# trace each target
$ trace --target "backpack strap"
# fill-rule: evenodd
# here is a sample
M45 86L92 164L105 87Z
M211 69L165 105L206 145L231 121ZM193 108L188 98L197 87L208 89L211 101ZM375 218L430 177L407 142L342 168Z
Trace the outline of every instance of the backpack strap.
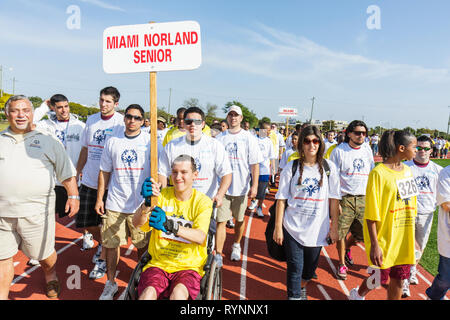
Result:
M325 172L328 178L330 175L330 171L331 171L327 160L325 159L324 158L322 164Z
M292 170L292 178L293 178L297 170L299 163L299 159L295 159L294 161L293 159Z

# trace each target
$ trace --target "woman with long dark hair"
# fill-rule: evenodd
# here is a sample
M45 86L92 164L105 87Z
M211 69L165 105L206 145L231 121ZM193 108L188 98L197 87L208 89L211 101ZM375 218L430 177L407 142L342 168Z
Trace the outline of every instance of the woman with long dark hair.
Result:
M294 161L289 162L281 172L278 191L276 195L277 202L276 209L276 219L273 237L274 241L284 246L287 260L287 295L289 300L307 300L306 285L313 276L317 267L322 246L334 243L338 238L338 212L340 196L339 176L333 163L323 159L325 146L320 130L315 126L309 125L302 130L299 136L297 149L299 154L298 167L292 177Z

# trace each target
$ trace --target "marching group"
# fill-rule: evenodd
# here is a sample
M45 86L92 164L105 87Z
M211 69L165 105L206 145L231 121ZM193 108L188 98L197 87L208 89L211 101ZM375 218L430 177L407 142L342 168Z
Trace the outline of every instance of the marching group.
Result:
M130 237L140 257L147 251L151 257L143 269L138 288L139 299L195 299L199 292L203 268L207 258L206 241L214 203L217 207L215 242L215 261L220 268L223 264L227 226L234 229L230 260L241 260L241 241L245 227L245 213L248 208L263 218L262 206L269 186L276 186L275 177L279 175L273 239L286 253L286 276L287 298L291 300L307 300L307 284L315 276L322 247L335 244L338 255L337 279L345 280L353 262L351 250L358 242L364 242L369 265L379 269L379 284L387 287L388 300L410 296L409 286L418 283L416 266L427 244L435 209L439 205L438 228L439 267L437 276L426 293L430 299L443 299L450 285L450 167L443 168L431 161L434 145L438 156L446 156L447 144L426 136L416 137L408 131L388 130L381 136L368 137L368 128L363 121L353 120L344 132L323 134L317 126L301 124L285 139L275 124L261 123L258 129L251 129L239 106L231 105L224 121L206 125L204 112L198 107L179 108L171 128L167 127L165 118L159 116L157 137L158 177L151 180L149 122L139 104L130 104L122 114L116 111L121 94L114 86L100 90L99 102L100 112L89 116L85 124L70 112L69 101L63 94L56 94L35 110L27 97L20 95L12 96L4 105L9 127L0 134L0 237L0 299L7 299L14 274L13 258L20 249L34 264L40 264L44 272L48 298L57 298L62 288L55 270L57 258L55 247L55 215L74 217L77 228L84 233L82 250L92 249L98 243L92 259L94 266L89 274L90 279L107 278L100 300L112 300L119 290L115 279L121 246L127 244ZM349 299L362 300L374 286L365 279L360 286L351 290ZM383 162L376 165L373 158L379 153ZM149 201L156 197L156 206Z

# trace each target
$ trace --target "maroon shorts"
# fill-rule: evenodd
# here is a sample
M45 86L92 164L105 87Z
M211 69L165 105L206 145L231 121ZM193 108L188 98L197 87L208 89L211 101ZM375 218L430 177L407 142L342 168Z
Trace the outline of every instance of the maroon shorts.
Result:
M402 280L409 279L410 275L410 271L411 265L399 265L389 268L385 269L381 269L381 284L387 284L389 278L399 279Z
M184 270L172 273L168 273L161 269L156 267L148 267L141 275L138 286L138 295L140 296L145 289L150 286L155 288L159 300L160 299L168 299L176 285L180 283L184 285L187 289L191 300L195 300L200 291L200 286L201 276L196 272L192 270Z

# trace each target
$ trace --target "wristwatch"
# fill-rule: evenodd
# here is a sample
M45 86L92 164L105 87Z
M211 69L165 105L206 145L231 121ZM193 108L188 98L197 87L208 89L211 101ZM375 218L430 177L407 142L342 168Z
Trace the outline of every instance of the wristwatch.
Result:
M73 199L80 200L80 197L77 195L71 195L67 197L69 198L67 199Z
M179 229L179 224L176 222L170 219L167 219L165 223L164 221L164 226L167 231L173 233L176 237Z

